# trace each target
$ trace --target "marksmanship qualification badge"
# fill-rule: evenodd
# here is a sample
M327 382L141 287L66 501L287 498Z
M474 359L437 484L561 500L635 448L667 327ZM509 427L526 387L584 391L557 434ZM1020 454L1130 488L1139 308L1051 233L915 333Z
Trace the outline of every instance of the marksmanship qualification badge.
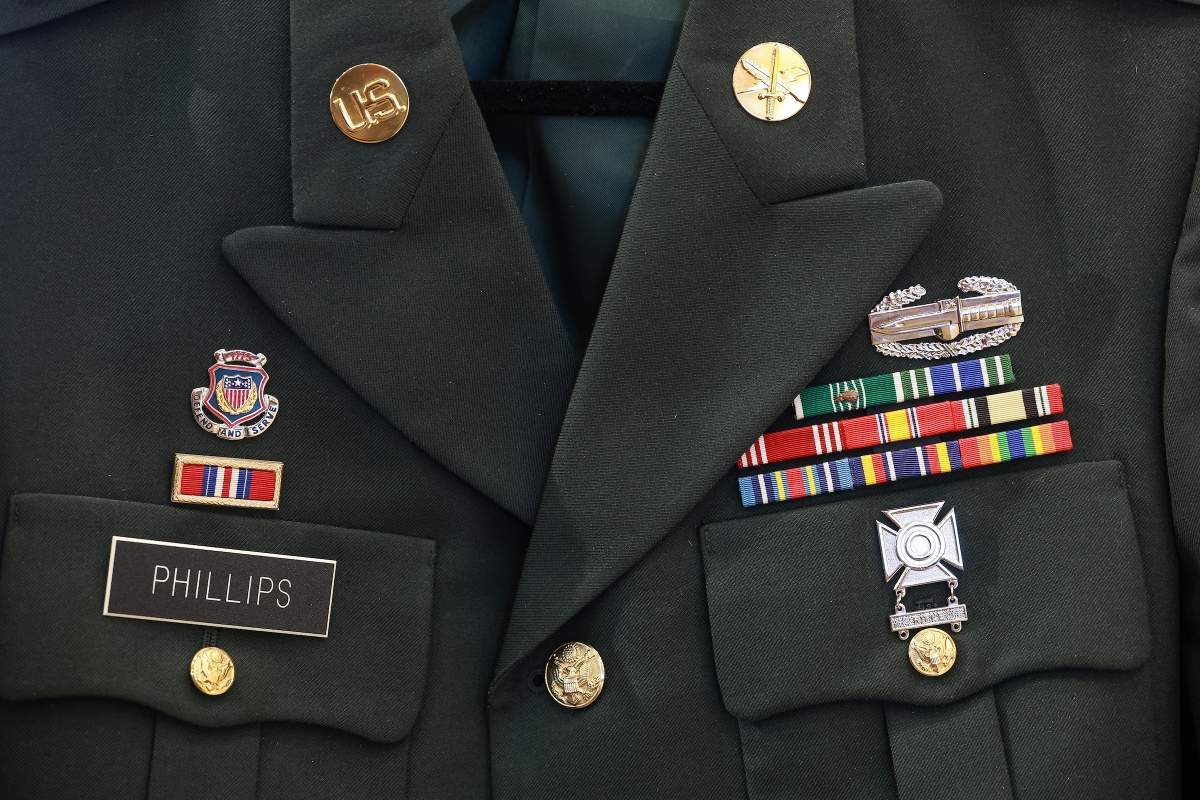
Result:
M886 581L900 574L894 588L896 597L895 612L889 618L891 630L902 640L909 640L911 630L920 629L909 644L909 659L915 669L925 676L941 676L952 667L957 657L956 645L950 635L935 626L948 625L956 633L961 631L963 622L967 620L967 609L954 594L960 581L947 565L963 570L964 566L955 513L952 508L939 522L937 517L945 503L937 502L923 505L883 511L899 528L876 522ZM948 605L909 612L902 602L909 588L943 581L949 586Z
M191 407L194 418L201 428L223 439L240 440L260 435L274 422L278 411L278 400L264 391L269 376L263 368L267 360L265 355L242 350L222 350L214 352L216 363L209 368L209 387L196 387L191 393Z

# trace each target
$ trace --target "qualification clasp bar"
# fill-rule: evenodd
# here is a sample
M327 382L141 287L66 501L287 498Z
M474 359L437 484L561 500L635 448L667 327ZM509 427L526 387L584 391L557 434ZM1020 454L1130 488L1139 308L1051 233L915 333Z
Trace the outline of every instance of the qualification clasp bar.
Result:
M1002 279L978 276L965 278L957 284L962 291L978 293L978 296L958 297L918 306L907 305L924 296L926 289L918 285L889 294L873 310L868 319L872 342L878 351L886 355L931 359L958 356L998 344L1015 335L1024 321L1021 293L1017 287ZM936 338L942 341L911 344L897 343L921 338ZM984 331L957 341L959 335L971 331Z

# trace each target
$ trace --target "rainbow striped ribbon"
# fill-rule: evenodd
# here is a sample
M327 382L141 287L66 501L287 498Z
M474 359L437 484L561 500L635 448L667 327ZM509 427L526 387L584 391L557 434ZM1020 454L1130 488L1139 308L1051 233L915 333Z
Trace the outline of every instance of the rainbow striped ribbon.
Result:
M1068 422L1062 421L882 453L857 456L753 476L738 478L743 506L748 507L900 480L904 478L944 473L1019 459L1064 452L1073 449Z
M949 400L764 434L736 462L742 468L874 446L882 444L1023 421L1063 413L1062 392L1058 384L958 400Z
M806 388L793 401L796 420L833 413L860 409L921 398L1010 384L1015 380L1009 356L1007 354L968 361L950 363Z

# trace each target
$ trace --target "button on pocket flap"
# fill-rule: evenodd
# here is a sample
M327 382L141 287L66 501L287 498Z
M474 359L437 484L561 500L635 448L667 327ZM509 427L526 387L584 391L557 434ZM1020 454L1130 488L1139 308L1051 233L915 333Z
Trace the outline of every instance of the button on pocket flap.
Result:
M0 695L9 701L79 696L113 697L137 702L199 726L223 726L266 721L293 721L341 729L374 741L391 742L404 739L416 719L424 689L430 634L435 545L432 541L399 535L119 501L51 495L13 495L0 568ZM336 562L327 638L103 616L113 536ZM193 657L208 641L206 630L233 661L236 679L224 694L208 697L193 685L189 670ZM222 574L198 587L179 584L202 609L247 600L247 575L234 592L232 577ZM266 584L256 579L248 601L286 606L292 597L276 590L285 576L282 572ZM283 613L273 608L272 624L287 628ZM190 551L162 547L164 560ZM263 559L286 571L287 560Z
M1120 464L1114 461L1065 465L886 492L703 526L702 542L710 620L719 682L726 708L738 718L758 720L799 708L835 701L882 700L922 705L945 704L1022 673L1056 669L1130 670L1144 663L1149 653L1148 609L1139 549ZM952 669L937 677L922 676L909 664L908 645L888 629L897 575L886 581L876 521L890 523L882 511L944 501L942 515L955 509L963 562L957 596L970 613L961 633L953 633L958 655ZM937 594L937 605L946 606L947 583L919 587Z

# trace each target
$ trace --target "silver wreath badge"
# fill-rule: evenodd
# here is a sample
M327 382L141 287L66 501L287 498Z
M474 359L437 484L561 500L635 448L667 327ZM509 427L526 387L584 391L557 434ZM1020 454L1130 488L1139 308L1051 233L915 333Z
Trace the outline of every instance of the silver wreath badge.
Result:
M919 306L908 305L925 295L925 289L920 285L890 293L873 309L868 319L872 343L881 354L901 357L931 359L960 356L1002 343L1018 333L1024 320L1021 293L1016 286L1003 279L983 276L963 278L957 285L962 292L976 292L979 296L950 298ZM910 344L900 342L934 336L942 341ZM972 330L980 331L955 342L960 334Z

